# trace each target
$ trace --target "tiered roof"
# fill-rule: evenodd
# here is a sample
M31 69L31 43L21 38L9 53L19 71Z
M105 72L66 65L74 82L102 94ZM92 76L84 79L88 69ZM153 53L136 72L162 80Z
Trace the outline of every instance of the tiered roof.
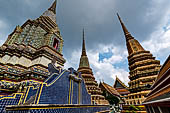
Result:
M170 56L169 56L161 68L158 76L155 82L152 86L152 88L151 92L147 95L147 99L145 100L144 104L154 104L162 106L167 106L167 104L169 108L170 103L169 99L170 95L169 91L170 92L169 82L170 80Z
M132 103L137 104L139 103L135 100L137 99L141 102L142 101L145 99L146 94L150 91L150 87L154 82L156 78L160 68L160 62L159 60L155 60L155 58L150 52L145 50L142 46L129 32L122 21L119 15L117 14L119 20L125 36L127 49L128 49L128 55L129 53L128 60L129 67L130 73L129 71L130 77L129 75L130 82L128 83L129 85L129 90L131 93L131 95L129 93L129 102ZM145 94L141 92L143 92L144 90ZM134 96L131 96L132 94ZM142 97L140 98L137 97ZM142 95L139 95L140 94Z

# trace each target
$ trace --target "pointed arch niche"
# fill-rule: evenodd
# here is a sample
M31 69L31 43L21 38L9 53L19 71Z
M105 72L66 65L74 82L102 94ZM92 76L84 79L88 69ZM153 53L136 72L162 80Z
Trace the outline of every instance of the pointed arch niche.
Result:
M59 46L59 41L55 38L54 37L53 46L57 51Z

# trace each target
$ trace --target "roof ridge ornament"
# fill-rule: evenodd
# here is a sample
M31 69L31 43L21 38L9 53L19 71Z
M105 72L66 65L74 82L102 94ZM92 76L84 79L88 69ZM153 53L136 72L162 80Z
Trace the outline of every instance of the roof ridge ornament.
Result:
M43 16L45 16L49 17L52 21L56 23L56 8L57 0L55 0L49 9L45 11L42 15Z

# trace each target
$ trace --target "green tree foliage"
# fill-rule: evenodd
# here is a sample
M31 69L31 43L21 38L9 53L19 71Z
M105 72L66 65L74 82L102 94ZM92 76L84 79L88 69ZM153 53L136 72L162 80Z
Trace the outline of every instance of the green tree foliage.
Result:
M135 111L141 111L141 108L133 105L130 105L129 108L129 110L126 110L126 113L138 113Z
M119 99L116 97L112 95L110 95L105 98L109 101L110 105L117 105L119 103Z

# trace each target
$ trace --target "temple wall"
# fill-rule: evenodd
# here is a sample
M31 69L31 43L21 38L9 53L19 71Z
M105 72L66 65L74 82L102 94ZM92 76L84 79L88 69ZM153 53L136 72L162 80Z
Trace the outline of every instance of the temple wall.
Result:
M36 95L38 88L30 87L28 87L26 92L30 92L29 93L25 93L25 96L22 102L22 104L35 104L34 101L35 103L34 99ZM31 101L31 99L32 99L32 100Z
M12 65L18 64L19 60L19 58L18 57L14 55L15 56L10 57L10 58L7 63L14 64Z
M18 105L21 97L23 95L21 94L16 94L12 96L4 96L2 97L1 95L0 100L0 113L6 113L5 107L9 105Z
M3 56L0 62L6 64L10 58L10 56L8 55L4 55L6 56Z
M51 63L51 60L43 56L41 57L39 57L33 60L32 61L31 65L41 64L47 67L48 67L48 64ZM57 66L61 66L60 65L56 63L55 65Z
M61 70L61 73L57 68L52 65L49 65L49 71L51 74L47 80L43 83L40 84L40 86L38 86L38 89L34 89L31 85L30 88L26 88L29 89L26 93L27 95L23 98L25 98L23 104L26 103L28 103L27 100L29 101L33 95L35 98L31 101L35 101L32 103L37 104L86 104L90 105L91 103L91 97L88 93L86 89L84 81L82 79L81 75L76 72L73 68L70 68L70 70ZM76 73L78 74L75 74Z
M70 68L67 70L61 70L61 72L57 70L56 69L60 69L60 68L53 67L49 68L50 73L51 72L52 72L47 81L43 82L38 82L39 84L33 87L34 86L28 86L26 92L19 95L14 93L15 96L4 97L0 98L1 109L1 113L23 113L27 112L31 113L42 112L51 112L68 113L72 112L77 113L90 113L104 111L106 111L102 113L109 113L109 109L110 109L108 105L91 105L91 95L88 94L84 81L82 79L81 74L76 71L72 68ZM51 71L51 69L55 69L55 70L57 72ZM7 98L9 100L4 100ZM13 106L8 106L11 105ZM22 107L21 109L19 108ZM34 107L36 108L31 108Z
M31 106L22 106L24 107L24 111L22 108L12 107L14 108L7 108L7 112L5 113L109 113L110 109L109 106L92 105L56 105L50 106L51 105L46 106L40 105L35 106L37 105L33 105ZM16 108L17 110L17 111L15 110Z
M40 58L39 64L41 64L47 66L48 66L48 64L52 61L47 58L43 56Z
M55 77L53 81L50 82L52 83L47 84L43 84L42 89L39 94L40 94L39 104L81 104L79 103L86 104L91 104L91 97L87 92L85 87L84 82L82 82L80 83L70 79L69 77L70 73L66 71L65 73L63 70L63 72L59 74L59 75ZM56 79L56 83L55 81Z
M22 56L19 60L18 64L25 66L25 67L29 67L31 64L31 60L27 58Z
M40 60L41 60L39 56L38 58L37 58L33 60L31 65L39 64Z

